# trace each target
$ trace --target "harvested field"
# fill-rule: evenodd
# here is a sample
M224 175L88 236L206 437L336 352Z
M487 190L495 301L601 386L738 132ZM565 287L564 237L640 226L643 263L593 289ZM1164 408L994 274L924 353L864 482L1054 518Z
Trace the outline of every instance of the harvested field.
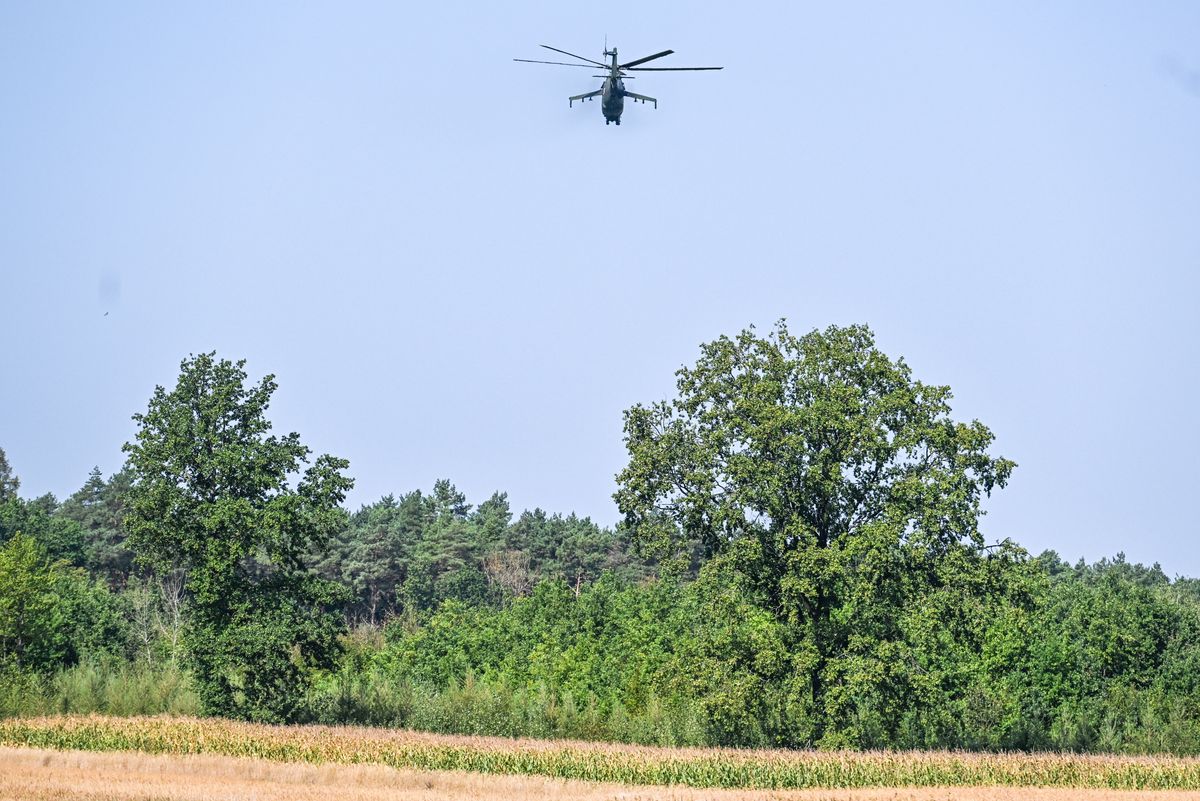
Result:
M218 719L79 716L0 720L0 745L60 750L135 751L152 754L244 757L311 765L373 765L413 770L532 776L617 784L777 790L831 788L1035 787L1110 790L1182 790L1200 793L1200 759L1060 755L978 754L943 752L844 752L840 753L718 749L667 749L595 743L450 736L371 728L255 725Z
M1199 796L1187 791L1124 791L1016 788L937 788L826 790L705 790L681 787L649 787L525 777L408 770L366 765L324 765L288 764L256 759L209 756L155 756L133 753L97 753L0 747L0 801L230 801L253 798L257 801L382 801L386 799L427 799L431 801L535 801L568 798L584 801L701 801L747 801L757 799L847 801L1058 801L1178 801Z

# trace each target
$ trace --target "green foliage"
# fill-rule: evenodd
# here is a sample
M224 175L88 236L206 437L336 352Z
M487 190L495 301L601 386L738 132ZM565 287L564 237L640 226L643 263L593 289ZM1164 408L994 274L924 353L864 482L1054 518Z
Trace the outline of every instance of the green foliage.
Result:
M98 467L92 470L83 487L64 501L56 511L57 517L77 523L83 535L82 564L91 574L104 578L112 588L120 588L133 571L133 554L125 545L126 533L124 527L125 501L132 479L131 471L123 469L105 481Z
M787 624L777 619L741 568L756 543L746 539L707 563L694 582L655 581L634 586L608 576L576 593L563 582L543 582L531 594L500 609L448 601L424 623L399 618L387 627L385 641L360 637L337 674L329 674L308 702L311 719L408 726L446 732L549 736L588 736L634 742L798 746L811 742L814 720L824 712L829 720L822 743L892 748L1051 749L1137 753L1200 753L1200 605L1170 584L1145 588L1146 615L1169 615L1171 637L1154 663L1086 685L1077 666L1095 657L1089 639L1075 636L1075 614L1093 615L1077 588L1092 579L1069 574L1054 585L1039 564L1006 547L994 549L968 572L950 562L944 569L975 581L944 584L898 614L899 638L856 641L823 711L813 706L807 672L815 655L789 645ZM1118 574L1117 595L1140 591L1135 580ZM1134 618L1122 617L1126 639L1138 635ZM1115 581L1110 566L1084 569L1107 576L1097 584ZM1047 614L1054 604L1064 604L1062 616ZM664 727L648 735L648 719ZM984 589L1003 581L1004 592Z
M146 413L133 416L139 427L135 441L126 445L132 482L127 496L129 544L142 562L160 572L186 570L190 604L184 637L206 709L216 713L262 720L285 720L292 716L312 669L332 664L340 624L333 612L339 588L308 574L304 557L344 523L340 504L353 482L342 474L346 461L320 455L295 483L291 483L311 453L295 433L273 436L265 413L276 386L271 375L248 387L242 362L218 360L210 353L184 360L175 389L156 388Z
M397 611L397 589L407 580L411 565L414 545L420 538L426 522L425 506L420 491L400 497L398 502L392 494L352 515L348 525L332 537L326 548L312 559L322 575L344 584L351 593L348 616L374 626Z
M201 708L190 677L173 664L153 665L142 663L132 664L117 659L103 658L98 660L88 660L50 674L39 674L10 667L0 667L0 718L58 714L154 715L158 714L197 715Z
M319 722L393 726L448 733L611 740L662 745L703 744L707 738L701 710L693 702L673 703L656 696L647 668L665 661L651 649L653 639L622 636L618 630L639 628L624 602L649 600L633 588L617 588L603 580L576 597L564 584L545 582L530 596L499 610L447 601L424 627L412 628L399 621L388 627L385 643L372 636L352 638L342 668L319 683L308 699L308 719ZM599 645L589 645L586 638L606 627L613 629ZM640 658L630 659L630 647L639 647ZM630 669L614 682L618 668ZM521 631L532 632L534 639L522 639ZM655 591L656 606L664 597Z
M0 662L12 662L16 668L44 669L64 660L68 648L66 611L58 594L62 581L61 568L47 561L44 551L35 540L16 532L0 550Z
M1039 592L1034 614L1024 615L1020 621L996 620L983 654L996 676L991 692L992 707L1001 712L987 747L1018 748L1055 748L1089 751L1200 753L1200 602L1188 592L1186 582L1172 584L1159 569L1127 564L1123 558L1068 568L1051 552L1038 558L1047 580Z
M13 472L3 448L0 448L0 503L5 503L17 497L17 493L20 486L20 480Z
M678 371L678 399L628 410L624 428L631 461L618 477L617 503L634 538L644 549L675 559L697 541L706 555L731 558L782 624L787 651L802 655L815 717L808 726L811 742L868 745L895 738L900 709L912 691L895 667L909 660L902 613L961 578L946 567L969 572L977 570L983 541L977 527L981 498L1006 482L1014 463L987 455L993 434L977 421L965 425L949 418L950 388L916 382L903 360L892 361L876 348L869 328L833 328L795 338L781 321L768 337L760 338L751 330L704 345L696 366Z
M427 496L418 490L398 497L389 495L349 516L347 525L331 537L327 547L308 558L322 576L345 585L353 594L346 611L349 622L377 625L394 616L411 613L427 616L446 600L497 606L527 595L542 579L566 580L576 591L608 570L630 580L646 576L650 566L634 557L617 533L575 515L550 515L540 509L523 512L515 522L505 494L496 492L474 510L453 484L443 478Z
M633 586L609 574L577 591L561 581L544 581L530 594L499 610L448 601L424 625L416 628L399 622L387 629L387 647L360 668L362 676L385 677L389 684L421 688L437 697L454 698L461 688L479 687L528 712L531 698L542 711L530 717L529 731L554 736L579 736L577 715L593 721L593 737L665 744L713 742L744 745L771 742L772 705L763 701L764 681L781 677L786 659L773 616L738 601L736 589L725 595L730 604L712 603L703 580L695 586L662 581ZM565 729L554 721L558 715L575 722ZM503 726L490 733L510 734Z
M85 550L85 534L77 523L58 514L59 504L53 495L48 494L36 499L24 500L14 495L0 503L0 542L8 539L18 532L36 540L53 561L61 561L74 566L86 565Z
M124 632L119 603L103 584L93 581L82 571L48 559L43 547L32 538L17 532L0 549L0 663L11 662L16 668L45 672L62 665L70 665L86 654L100 654L122 641Z

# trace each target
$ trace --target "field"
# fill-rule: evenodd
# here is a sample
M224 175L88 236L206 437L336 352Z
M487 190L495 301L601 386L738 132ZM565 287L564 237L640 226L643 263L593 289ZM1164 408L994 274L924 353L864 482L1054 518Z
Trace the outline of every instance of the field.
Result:
M1180 801L1197 795L1186 791L1132 791L1008 788L939 788L810 790L722 790L621 785L523 776L487 776L473 773L406 770L369 765L316 765L272 762L258 759L211 756L156 756L125 752L97 753L0 747L0 801L229 801L251 798L261 801L382 801L386 799L421 799L431 801L537 801L568 798L584 801L743 801L762 799L801 801L1033 801Z
M336 778L343 769L355 776L387 776L361 790L368 799L373 785L395 793L399 783L421 794L443 785L447 798L540 797L558 796L674 798L718 797L710 790L696 796L684 788L726 788L734 790L770 790L766 797L835 798L1031 798L1030 788L1061 789L1046 798L1082 797L1079 790L1093 790L1096 798L1122 798L1130 791L1174 791L1164 797L1200 797L1200 759L1058 755L996 755L941 752L909 753L834 753L716 749L667 749L578 742L447 736L404 731L343 727L276 727L197 718L119 718L84 716L0 720L0 745L7 746L3 758L40 777L29 778L25 795L42 786L46 798L191 798L138 788L137 778L147 772L185 790L191 784L252 781L255 770L265 770L284 784L313 784L314 798L349 787L358 779ZM134 785L105 795L71 795L67 760L100 760L79 774L102 776L109 766L134 760L146 767L116 768L113 781ZM55 755L50 752L134 752L173 758L159 763L140 755ZM598 782L568 791L554 782ZM7 783L21 771L5 770ZM193 776L197 764L213 767ZM811 790L818 794L780 793L784 791ZM866 793L835 793L831 790L862 790ZM48 749L40 757L28 749Z

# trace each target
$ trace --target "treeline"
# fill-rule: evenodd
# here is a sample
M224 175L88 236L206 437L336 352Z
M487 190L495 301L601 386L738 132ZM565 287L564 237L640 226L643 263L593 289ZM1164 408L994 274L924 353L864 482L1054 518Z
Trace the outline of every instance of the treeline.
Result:
M352 593L344 608L348 624L376 626L398 615L431 611L450 599L473 605L501 605L506 599L525 596L546 579L563 581L578 591L606 571L631 582L649 576L649 566L631 554L627 543L612 530L575 515L551 515L542 510L524 511L515 520L505 493L497 492L474 508L448 480L438 480L429 494L418 490L396 497L391 494L354 512L320 552L312 554L309 561L323 577L340 583Z
M306 564L317 574L342 585L347 592L340 605L348 626L377 626L401 614L429 612L450 598L469 604L499 604L508 598L528 595L542 580L562 580L577 591L606 572L633 583L652 575L652 564L635 556L617 532L575 515L550 514L539 508L514 516L505 493L497 492L475 508L449 480L438 480L429 492L417 490L397 496L390 494L343 517L343 522L321 550L307 555ZM51 494L24 500L17 495L18 481L0 448L0 464L8 490L0 494L0 542L20 532L33 539L46 558L76 577L87 575L99 593L123 591L147 581L147 571L135 566L133 552L125 546L125 495L132 481L126 468L105 479L98 467L92 470L82 488L61 502Z
M340 586L336 604L346 628L378 628L395 619L421 620L448 601L499 608L546 582L560 582L577 594L604 574L630 584L652 576L653 565L631 553L627 540L586 518L529 509L514 517L505 493L497 492L475 508L449 480L438 480L431 490L386 496L351 513L342 513L335 532L320 550L304 555L307 570ZM54 595L41 594L45 610L1 619L0 648L6 661L21 667L67 666L99 653L149 661L176 654L187 593L184 571L152 571L136 564L123 523L131 472L126 468L105 479L98 468L93 469L82 488L61 502L51 494L32 499L18 497L19 481L0 448L0 543L4 546L0 577L1 610L17 609L18 577L39 570L42 583L25 587L29 597L53 587Z
M297 719L516 736L565 736L666 744L803 745L803 695L792 679L786 632L743 579L715 561L695 575L661 577L614 532L582 518L527 511L514 517L502 492L474 507L446 480L431 490L386 497L349 514L326 552L312 555L312 569L343 584L343 656L309 689ZM1117 559L1070 565L1050 551L1028 561L1015 552L995 558L1010 585L984 603L967 586L912 611L894 655L866 659L828 745L1200 753L1200 582ZM151 575L135 566L122 526L127 470L104 479L96 469L79 491L64 500L19 498L16 478L5 470L0 520L0 649L8 665L2 711L199 711L200 704L181 669L180 632L186 599L181 575ZM956 613L943 618L937 604Z
M296 435L272 436L265 414L274 379L250 385L241 365L206 354L185 360L177 386L155 391L121 471L105 480L97 469L69 499L21 498L17 479L0 450L0 715L79 711L203 713L263 721L359 723L463 733L588 738L664 744L849 748L945 748L1200 753L1200 583L1117 559L1069 565L1051 551L1033 558L1011 541L986 542L977 528L981 500L1006 483L1015 463L989 454L990 430L949 418L949 389L916 382L905 363L882 355L863 326L791 336L782 324L766 339L750 331L706 344L695 366L679 371L679 399L626 412L629 464L618 478L619 529L536 510L514 514L503 492L473 504L447 480L347 512L342 502L351 483L344 460L310 454Z
M605 578L587 587L577 599L562 583L550 582L502 609L446 604L421 627L386 626L382 642L359 642L357 668L343 672L343 705L323 717L402 726L414 712L402 703L380 704L381 688L395 686L451 688L474 699L475 719L456 721L453 730L518 735L530 729L528 709L509 700L553 687L571 708L559 711L560 729L536 715L536 732L657 743L800 747L812 745L816 719L824 717L824 747L939 748L1199 753L1200 737L1200 588L1195 581L1169 581L1160 570L1116 560L1069 567L1050 552L1023 565L1020 587L977 603L970 588L943 588L922 607L902 614L901 636L890 642L859 642L845 665L850 692L815 710L785 624L775 620L756 593L718 561L707 564L696 581L656 580L639 586Z

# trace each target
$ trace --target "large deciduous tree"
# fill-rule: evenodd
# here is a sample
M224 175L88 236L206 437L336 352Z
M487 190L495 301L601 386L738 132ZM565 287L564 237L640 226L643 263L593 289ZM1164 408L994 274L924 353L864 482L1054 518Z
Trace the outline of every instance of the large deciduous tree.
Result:
M140 560L164 574L185 569L190 600L184 640L207 709L213 713L270 721L287 720L296 714L310 669L332 665L340 623L335 611L337 586L311 575L303 559L345 521L340 504L353 481L342 473L348 462L322 454L300 475L311 454L296 433L276 437L265 414L276 385L272 375L250 386L241 361L218 360L213 352L184 360L174 390L157 387L145 413L133 416L139 427L135 440L125 445L133 480L127 498L128 543Z
M950 417L950 388L918 382L902 359L892 360L877 348L871 331L864 326L834 327L797 337L781 322L764 338L752 329L705 344L697 364L677 372L678 398L648 406L636 405L625 413L625 438L631 461L618 477L617 502L635 543L659 555L680 557L696 549L751 578L747 586L789 631L790 672L800 681L784 715L811 720L801 739L819 742L829 730L850 731L839 715L861 715L864 698L886 710L885 673L901 669L911 677L928 670L914 651L910 609L939 588L956 585L988 558L978 526L982 498L1007 482L1015 463L988 454L994 436L981 422L959 423ZM848 741L866 742L870 738L853 734Z

